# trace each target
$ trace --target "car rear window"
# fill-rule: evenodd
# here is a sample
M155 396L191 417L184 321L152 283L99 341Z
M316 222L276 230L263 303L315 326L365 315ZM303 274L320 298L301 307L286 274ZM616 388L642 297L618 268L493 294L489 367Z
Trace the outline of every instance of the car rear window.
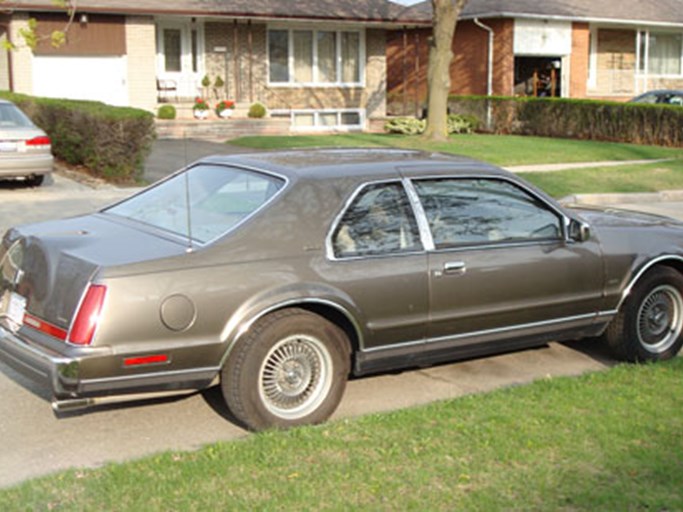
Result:
M174 176L147 190L104 211L107 213L127 218L185 237L191 237L193 241L204 244L210 242L226 233L268 202L284 185L285 181L281 178L263 173L227 166L215 165L198 165Z
M17 107L15 105L8 103L0 103L0 128L16 127L27 128L34 126L30 119Z

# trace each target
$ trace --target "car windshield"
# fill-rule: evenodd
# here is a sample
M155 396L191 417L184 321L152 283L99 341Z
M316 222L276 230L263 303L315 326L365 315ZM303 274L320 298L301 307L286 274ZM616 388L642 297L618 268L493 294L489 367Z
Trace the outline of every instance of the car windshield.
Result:
M19 109L14 105L10 103L0 103L0 128L12 128L14 127L29 128L34 126L28 117Z
M224 234L262 206L286 184L283 179L269 175L228 166L202 164L191 168L123 202L104 210L104 212L140 222L185 237L192 238L193 242L208 243Z

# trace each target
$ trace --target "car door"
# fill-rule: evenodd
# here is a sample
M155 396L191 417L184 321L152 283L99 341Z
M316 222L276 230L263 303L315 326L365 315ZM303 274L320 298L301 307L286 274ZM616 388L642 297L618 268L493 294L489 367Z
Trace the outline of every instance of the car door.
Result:
M358 189L334 225L328 239L328 257L320 271L326 281L344 292L354 306L357 319L362 325L364 336L361 349L369 349L408 342L424 340L428 321L428 286L427 257L410 201L402 183L396 180L389 182L369 183Z
M601 304L603 285L603 273L599 245L592 240L577 244L566 238L567 220L557 209L517 183L501 178L474 178L448 178L418 179L411 181L424 211L434 247L429 253L430 315L428 334L429 339L461 338L464 345L473 337L534 333L593 322Z

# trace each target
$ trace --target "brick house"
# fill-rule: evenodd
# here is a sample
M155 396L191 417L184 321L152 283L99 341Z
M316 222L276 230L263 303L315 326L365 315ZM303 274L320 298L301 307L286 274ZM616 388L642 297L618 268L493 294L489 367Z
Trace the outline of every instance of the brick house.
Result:
M0 88L39 96L90 99L154 110L160 100L176 102L190 101L197 96L232 99L245 107L258 100L267 106L271 116L289 118L292 126L306 129L331 128L342 129L365 128L371 119L385 116L386 100L386 33L404 25L407 8L384 0L318 0L296 1L268 0L79 0L74 21L67 33L67 43L54 49L47 40L41 40L34 51L21 44L20 30L28 26L30 17L37 20L39 32L45 34L64 28L68 16L48 0L7 0L0 11L0 39L9 39L20 47L12 52L0 52ZM202 89L201 82L207 75L212 87ZM225 84L214 88L218 76Z
M452 90L454 94L487 94L489 87L494 95L552 95L564 97L625 100L648 90L663 88L683 88L683 2L678 0L545 0L470 0L461 16L453 43L454 59L451 66ZM388 86L389 101L395 111L417 111L426 98L426 73L428 57L429 28L405 29L389 32L387 44ZM431 2L422 2L403 15L417 22L431 20Z

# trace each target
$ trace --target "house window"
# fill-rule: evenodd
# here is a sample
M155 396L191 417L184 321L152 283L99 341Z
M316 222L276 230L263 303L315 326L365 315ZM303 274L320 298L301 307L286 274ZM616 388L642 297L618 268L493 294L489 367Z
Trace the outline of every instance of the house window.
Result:
M643 72L647 70L647 74L658 75L679 75L683 74L682 62L683 62L683 34L650 32L641 34L641 38L639 70Z
M163 41L165 57L165 72L181 72L181 31L178 29L165 29L163 32L164 41Z
M318 110L308 109L303 109L299 110L277 110L271 111L270 117L275 118L290 118L292 129L304 131L315 131L337 130L341 131L348 130L357 130L363 128L364 116L362 111L357 109L322 109Z
M361 31L304 30L300 29L286 30L282 29L272 29L268 31L269 84L282 85L360 85L362 72L361 68L363 47Z
M269 76L270 82L289 82L288 59L288 31L284 30L271 30L268 34L269 62Z

